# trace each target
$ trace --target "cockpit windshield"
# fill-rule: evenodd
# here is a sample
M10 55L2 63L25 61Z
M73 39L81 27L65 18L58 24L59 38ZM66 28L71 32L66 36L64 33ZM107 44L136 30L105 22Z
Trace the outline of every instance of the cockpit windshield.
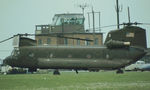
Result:
M12 50L11 56L18 56L20 53L19 49L15 48L14 48L13 52Z
M62 25L62 23L67 24L79 24L77 25L82 24L84 23L84 19L83 14L56 14L53 19L52 25L54 26L57 25Z

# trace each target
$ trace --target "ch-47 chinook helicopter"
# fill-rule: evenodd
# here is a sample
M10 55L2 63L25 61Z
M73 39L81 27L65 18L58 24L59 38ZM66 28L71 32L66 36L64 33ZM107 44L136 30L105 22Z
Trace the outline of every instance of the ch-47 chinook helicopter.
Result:
M135 26L129 25L127 25L123 28L118 30L114 30L109 32L105 41L104 46L37 46L35 40L22 36L28 35L32 35L30 34L18 34L3 41L5 41L9 39L14 38L15 40L14 44L18 46L18 48L14 48L10 56L9 56L4 59L4 63L9 65L13 67L29 68L29 72L33 72L37 70L37 68L42 69L56 69L54 73L58 72L59 74L58 69L71 69L76 70L77 73L79 72L77 70L117 70L117 73L123 73L122 67L123 69L125 66L135 62L144 56L146 53L145 49L147 48L146 41L146 34L145 29ZM58 37L62 38L64 37L59 35ZM76 38L73 38L69 37L69 38L74 39ZM86 39L82 39L80 40L84 40Z

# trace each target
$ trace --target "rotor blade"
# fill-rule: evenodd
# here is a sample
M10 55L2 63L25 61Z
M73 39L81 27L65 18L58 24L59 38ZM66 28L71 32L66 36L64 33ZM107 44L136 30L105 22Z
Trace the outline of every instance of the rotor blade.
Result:
M135 22L133 23L123 23L118 25L128 25L130 26L131 25L141 25L139 24L144 25L150 25L150 23L141 23ZM117 26L117 25L110 25L106 26L98 27L99 28L105 28Z
M120 25L128 25L126 26L135 25L150 25L150 23L141 23L136 22L132 23L124 23Z
M150 23L140 23L138 24L146 25L150 25Z
M92 42L94 40L87 39L77 38L71 37L59 36L57 37L61 38L65 38L78 40L88 41Z
M35 36L37 34L30 34L26 33L24 34L18 34L16 35L23 36Z
M39 35L36 36L48 36L52 37L65 38L78 40L87 41L92 41L94 40L80 38L70 37L64 36L61 34L54 35L48 34L43 34Z
M111 27L118 26L116 25L109 25L107 26L103 26L99 28L104 28Z
M56 35L50 34L29 34L25 33L27 34L19 34L17 35L24 36L48 36L53 37L64 38L73 39L87 41L92 41L94 40L80 38L77 38L64 36L61 34L54 34Z
M109 25L107 26L97 27L94 29L104 28L113 27L118 25ZM93 28L88 29L91 30L93 30Z
M0 43L2 43L9 40L13 38L14 36L11 37L4 40L0 41Z
M109 26L104 26L95 28L95 29L104 28L114 27L118 25L107 25ZM118 24L121 25L125 25L123 24ZM93 29L92 27L91 29Z

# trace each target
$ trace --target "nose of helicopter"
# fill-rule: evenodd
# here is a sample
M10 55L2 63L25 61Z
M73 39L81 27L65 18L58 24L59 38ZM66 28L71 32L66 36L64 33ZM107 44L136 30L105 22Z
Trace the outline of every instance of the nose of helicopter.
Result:
M10 62L12 61L12 57L10 56L6 57L3 61L3 64L6 65L10 65L11 63Z

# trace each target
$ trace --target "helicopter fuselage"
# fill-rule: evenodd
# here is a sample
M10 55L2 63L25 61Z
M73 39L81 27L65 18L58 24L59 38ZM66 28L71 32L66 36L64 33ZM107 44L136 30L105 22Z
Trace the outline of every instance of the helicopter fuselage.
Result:
M9 65L13 67L29 68L34 69L38 68L45 69L74 69L76 70L81 69L85 70L96 69L117 69L121 68L138 60L145 55L145 53L143 49L131 46L126 48L122 48L108 49L107 47L103 46L97 46L93 47L89 46L23 46L25 47L21 47L14 49L11 55L5 59L5 62Z

